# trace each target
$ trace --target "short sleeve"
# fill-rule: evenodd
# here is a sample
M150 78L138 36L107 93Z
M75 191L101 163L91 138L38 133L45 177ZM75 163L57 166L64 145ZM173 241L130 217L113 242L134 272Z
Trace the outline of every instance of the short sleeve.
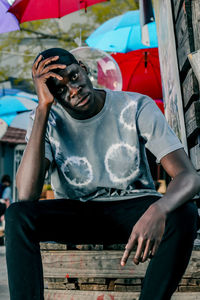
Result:
M46 132L45 139L45 158L46 158L51 162L53 161L53 157L50 143L48 137L48 136ZM30 114L29 122L27 130L25 139L26 141L27 143L30 137L34 121L35 113L35 111L32 111Z
M137 116L137 124L140 136L144 139L146 148L154 154L157 159L157 162L160 162L161 158L170 153L178 149L183 148L182 144L169 125L166 119L160 110L152 99L146 96L139 105Z

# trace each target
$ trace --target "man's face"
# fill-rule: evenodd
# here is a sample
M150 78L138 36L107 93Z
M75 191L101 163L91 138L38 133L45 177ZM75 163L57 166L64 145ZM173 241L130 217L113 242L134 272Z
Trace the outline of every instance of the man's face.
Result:
M73 116L74 114L78 114L78 115L87 113L94 108L95 103L94 102L94 92L92 84L87 74L85 69L81 66L77 64L72 64L68 66L67 65L66 69L57 71L59 72L57 73L63 77L63 80L53 79L52 85L50 89L53 94L58 102Z

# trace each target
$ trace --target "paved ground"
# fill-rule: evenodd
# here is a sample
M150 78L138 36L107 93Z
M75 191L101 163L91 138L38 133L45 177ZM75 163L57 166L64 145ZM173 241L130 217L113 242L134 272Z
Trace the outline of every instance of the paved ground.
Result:
M3 300L8 300L10 299L8 289L7 272L6 268L5 253L5 246L0 246L0 299Z

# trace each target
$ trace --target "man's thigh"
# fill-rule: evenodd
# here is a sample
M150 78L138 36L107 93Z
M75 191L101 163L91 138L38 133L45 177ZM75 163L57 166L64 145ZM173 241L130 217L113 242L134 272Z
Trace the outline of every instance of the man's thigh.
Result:
M117 201L108 203L108 201L104 206L104 242L109 244L120 243L127 243L129 237L134 226L150 205L160 198L156 196L146 196L144 197L135 198L130 200Z
M99 232L99 220L102 220L103 215L103 211L100 206L98 209L95 205L91 205L88 203L81 202L76 200L60 199L58 200L46 200L38 202L37 215L36 230L40 241L54 241L68 243L91 243L96 241L95 237L99 236L101 232ZM96 231L96 235L94 235L94 231Z
M60 199L56 200L46 200L35 202L24 202L18 203L20 207L19 209L22 214L26 215L27 220L31 220L34 230L35 237L40 241L53 241L69 243L111 243L126 243L129 236L134 225L150 205L158 199L158 197L141 197L141 198L119 201L101 202L89 201L85 203L75 200Z

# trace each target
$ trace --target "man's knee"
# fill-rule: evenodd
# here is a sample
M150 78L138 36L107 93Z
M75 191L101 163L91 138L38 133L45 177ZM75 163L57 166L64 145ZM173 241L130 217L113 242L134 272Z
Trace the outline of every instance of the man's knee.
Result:
M20 210L20 204L22 203L18 202L14 202L16 203L13 203L10 205L6 211L5 217L6 221L6 222L15 221L16 221L17 218L19 214Z
M12 203L7 209L5 215L5 221L6 227L14 226L15 227L19 225L17 224L24 223L24 220L28 212L28 208L26 204L26 202L14 202L16 203Z

